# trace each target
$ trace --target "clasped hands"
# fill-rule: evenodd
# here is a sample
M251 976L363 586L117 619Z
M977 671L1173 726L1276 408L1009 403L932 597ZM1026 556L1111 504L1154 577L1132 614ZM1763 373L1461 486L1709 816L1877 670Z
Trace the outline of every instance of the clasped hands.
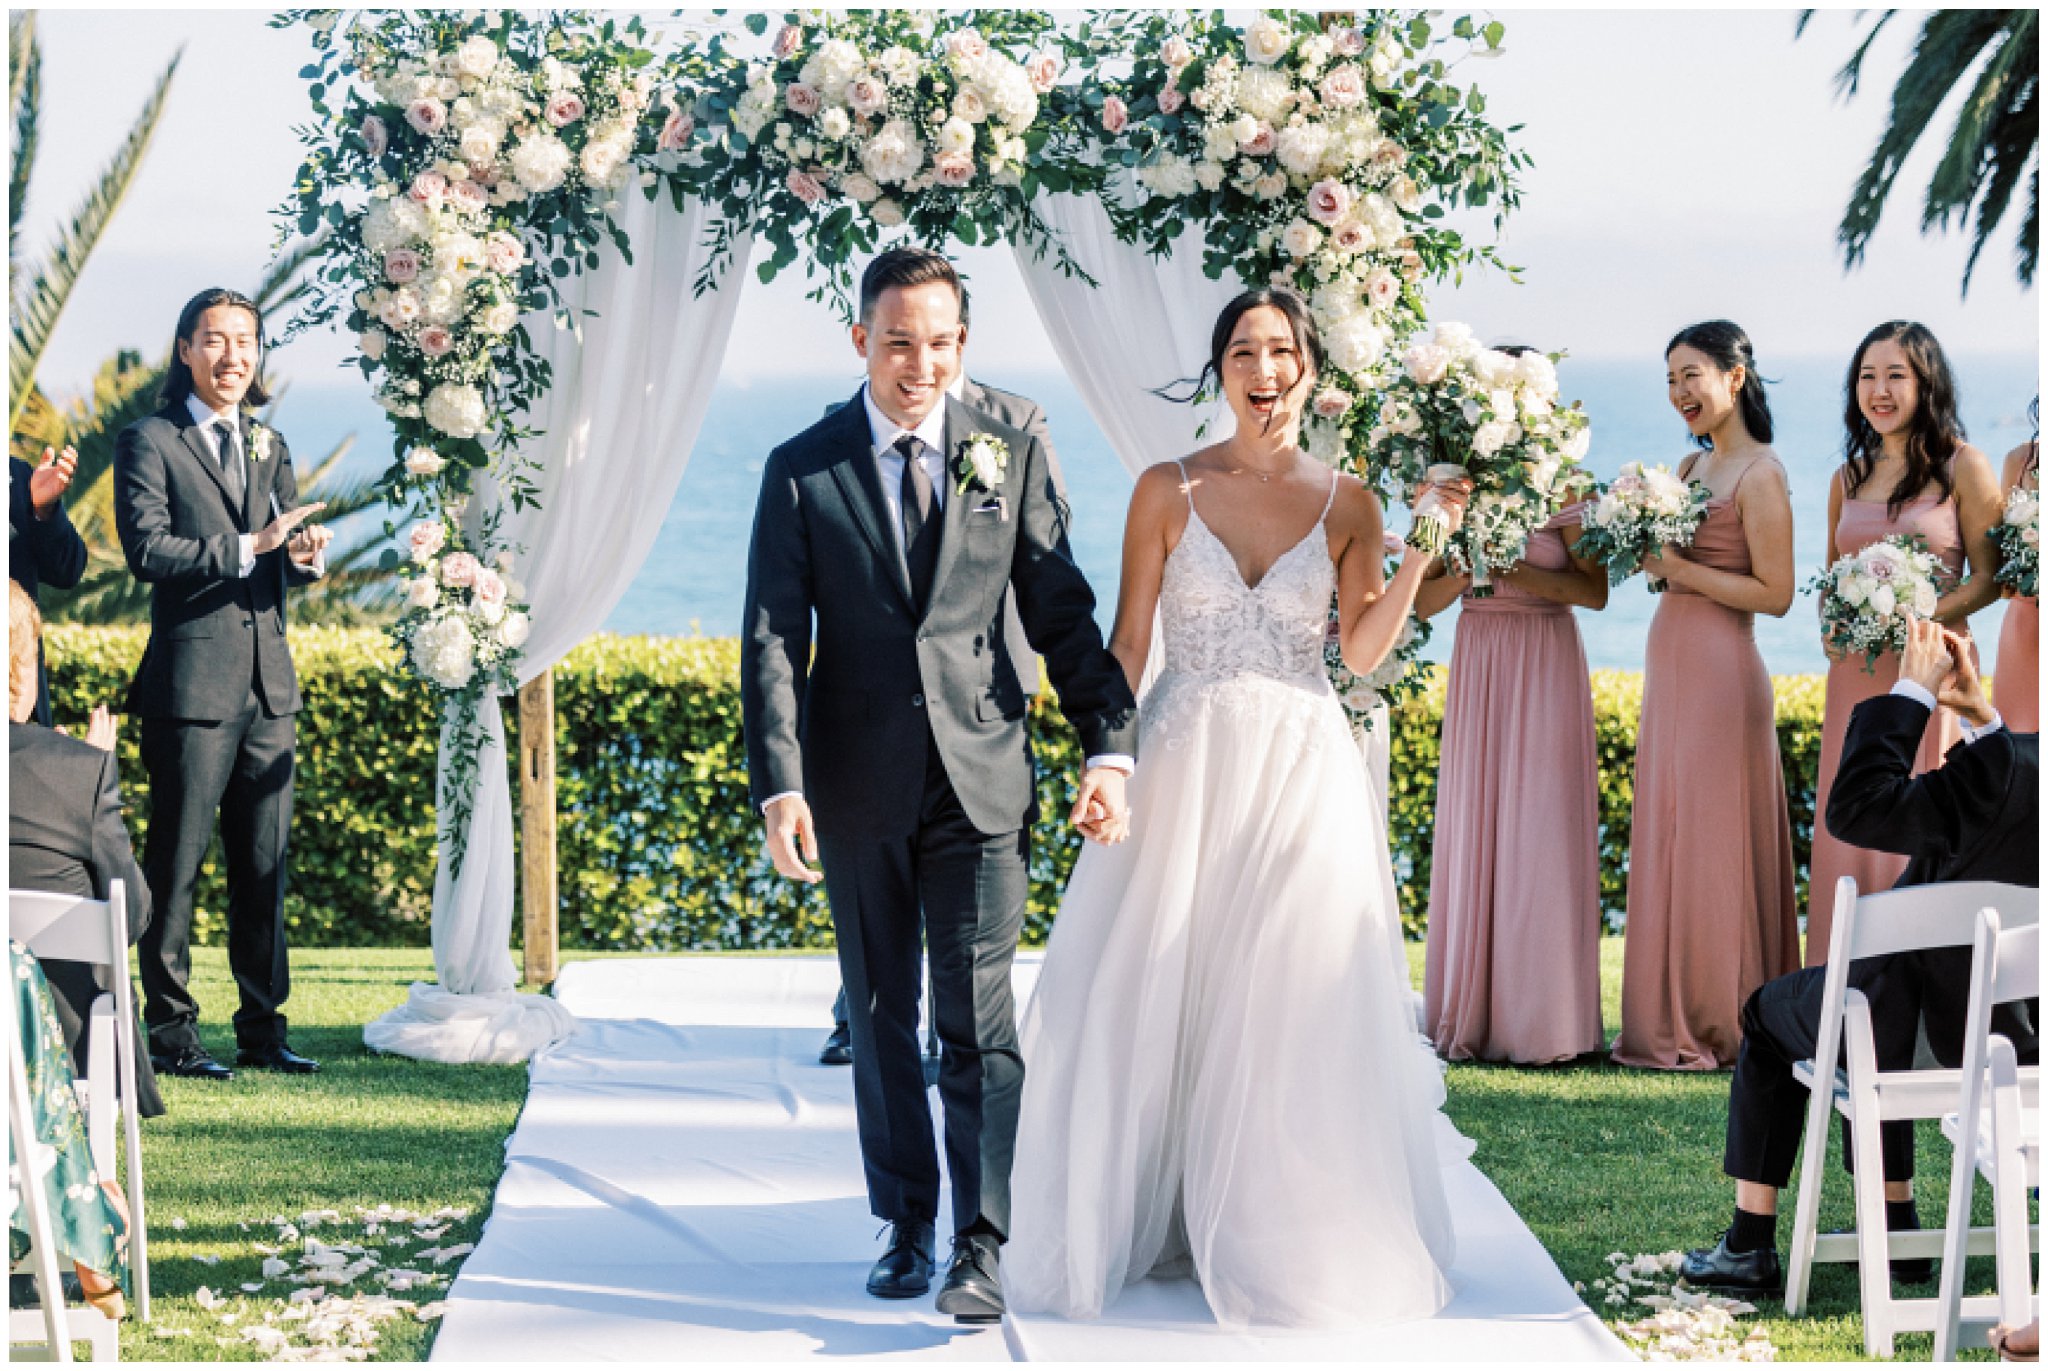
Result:
M1912 618L1907 621L1907 642L1901 656L1900 677L1921 686L1943 706L1948 707L1980 728L1990 723L1995 713L1986 698L1970 644L1957 634L1930 619Z

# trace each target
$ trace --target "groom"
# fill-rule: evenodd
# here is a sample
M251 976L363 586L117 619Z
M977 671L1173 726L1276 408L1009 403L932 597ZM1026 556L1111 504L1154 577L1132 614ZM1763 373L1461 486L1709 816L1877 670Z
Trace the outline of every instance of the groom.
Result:
M940 1175L918 1045L920 942L928 946L943 1064L939 1080L955 1238L938 1308L964 1322L996 1321L1003 1311L997 1252L1009 1229L1009 1177L1024 1070L1016 1038L1010 969L1027 897L1029 832L1036 815L1025 689L1002 632L1010 593L1089 758L1072 816L1085 834L1125 812L1124 783L1136 745L1136 702L1094 623L1094 599L1067 546L1066 519L1041 442L947 397L962 362L961 284L951 263L930 250L903 247L879 255L863 274L854 343L868 378L853 400L769 455L753 533L742 647L742 691L751 786L776 870L795 880L826 883L850 1008L857 1116L871 1208L890 1225L887 1244L866 1285L879 1298L912 1298L930 1289Z

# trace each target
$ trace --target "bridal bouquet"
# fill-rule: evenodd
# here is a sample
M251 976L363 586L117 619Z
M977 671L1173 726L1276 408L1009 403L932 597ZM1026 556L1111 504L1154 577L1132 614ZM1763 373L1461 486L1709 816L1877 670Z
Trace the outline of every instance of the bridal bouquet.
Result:
M1663 466L1647 468L1640 463L1626 463L1616 478L1585 509L1577 551L1580 556L1605 563L1611 583L1618 585L1641 569L1644 558L1658 552L1664 545L1689 546L1706 514L1709 496L1704 487L1679 478ZM1663 585L1652 577L1649 589L1660 592Z
M1995 580L2022 596L2032 597L2038 594L2039 493L2017 485L2007 496L2002 520L1992 528L1991 533L2000 553L2001 561Z
M1372 442L1380 464L1414 501L1428 483L1464 477L1475 487L1460 529L1449 535L1446 520L1425 514L1418 522L1415 538L1425 550L1443 553L1452 567L1473 574L1475 594L1487 595L1491 571L1509 568L1524 555L1529 537L1565 503L1590 442L1588 418L1578 406L1560 407L1556 364L1563 354L1510 354L1481 347L1467 326L1445 321L1405 350L1399 371L1386 385Z
M1874 673L1875 663L1884 653L1902 651L1906 643L1908 623L1933 616L1945 573L1941 564L1918 535L1894 535L1841 559L1809 582L1803 589L1820 592L1825 642L1845 654L1863 653L1866 672Z

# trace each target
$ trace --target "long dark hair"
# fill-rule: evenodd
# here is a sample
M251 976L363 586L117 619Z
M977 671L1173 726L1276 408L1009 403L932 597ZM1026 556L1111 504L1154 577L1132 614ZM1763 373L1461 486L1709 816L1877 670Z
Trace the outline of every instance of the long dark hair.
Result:
M184 306L177 323L165 378L160 391L159 402L163 406L180 405L195 391L189 367L178 356L177 342L192 342L201 318L207 310L221 306L229 306L246 310L255 320L258 349L258 359L250 385L241 402L243 408L256 409L267 405L272 399L261 377L261 357L267 344L264 336L262 313L253 300L231 289L216 287L199 292Z
M1858 399L1858 378L1867 352L1879 342L1895 342L1905 354L1917 382L1918 398L1906 438L1906 468L1887 500L1888 515L1893 517L1931 481L1938 486L1944 500L1953 495L1952 457L1967 438L1959 413L1957 387L1943 350L1932 332L1917 322L1894 320L1880 325L1865 336L1855 352L1845 380L1845 461L1848 471L1844 492L1852 497L1872 476L1883 449L1883 440L1863 415Z
M1190 387L1185 395L1169 395L1170 386L1160 388L1153 393L1176 403L1193 403L1209 392L1212 385L1220 388L1225 353L1239 321L1252 310L1264 307L1278 309L1287 319L1297 347L1308 362L1296 384L1305 384L1325 369L1325 353L1309 304L1299 293L1284 287L1264 287L1244 291L1222 309L1213 328L1209 358L1198 376L1172 384Z
M1745 372L1744 383L1735 394L1745 429L1754 441L1767 444L1773 440L1774 424L1764 387L1765 379L1758 372L1750 338L1740 326L1728 320L1710 320L1681 329L1666 345L1666 359L1677 347L1684 346L1704 354L1723 374L1742 366ZM1712 448L1711 437L1699 435L1693 440L1702 448Z

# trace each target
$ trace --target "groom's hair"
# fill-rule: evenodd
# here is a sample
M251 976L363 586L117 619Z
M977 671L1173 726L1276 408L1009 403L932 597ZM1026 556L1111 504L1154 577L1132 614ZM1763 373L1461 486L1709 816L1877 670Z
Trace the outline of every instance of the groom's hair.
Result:
M869 325L875 305L886 290L934 283L944 283L952 287L960 303L962 324L967 322L966 296L956 269L944 255L930 249L913 246L900 246L881 253L872 260L863 273L860 286L859 317L863 327Z

